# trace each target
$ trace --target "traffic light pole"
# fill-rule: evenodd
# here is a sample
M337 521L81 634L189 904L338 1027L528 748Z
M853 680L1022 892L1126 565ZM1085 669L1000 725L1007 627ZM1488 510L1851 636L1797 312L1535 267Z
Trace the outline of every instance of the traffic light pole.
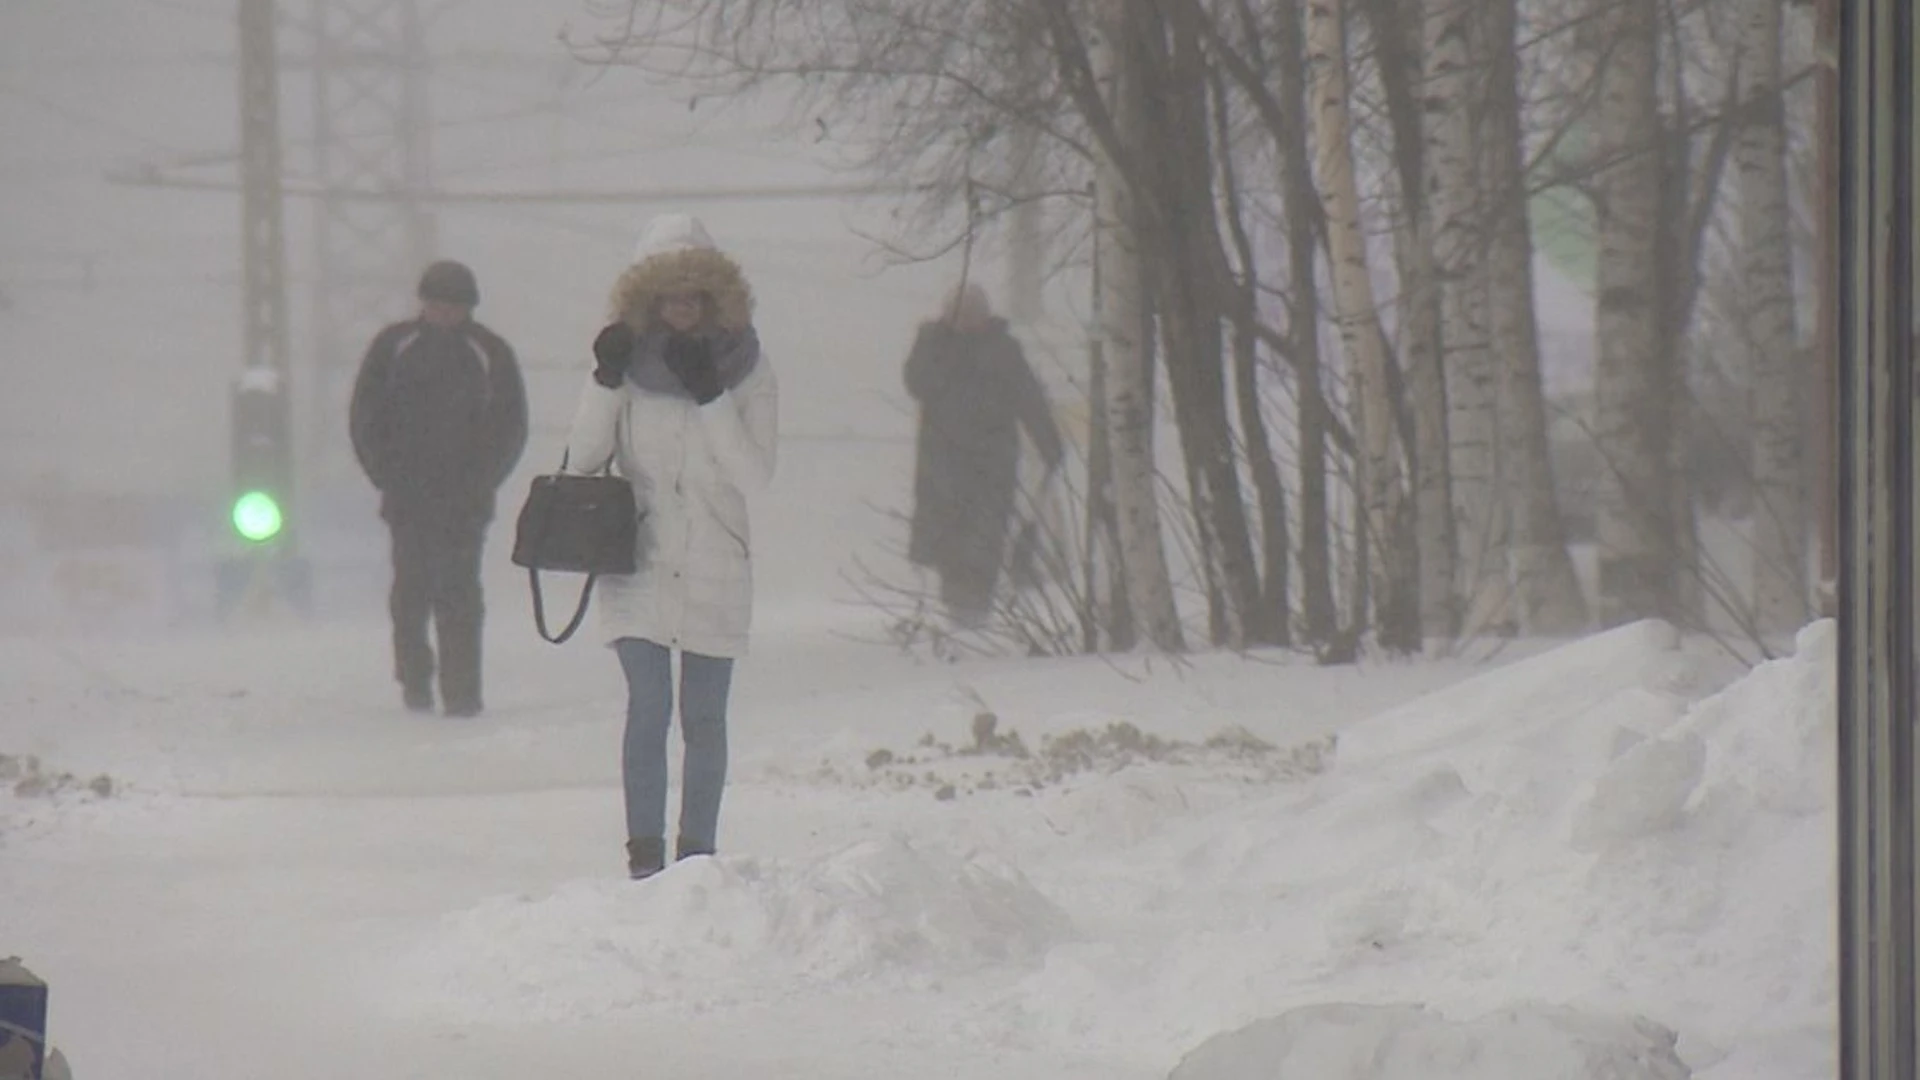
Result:
M279 119L280 104L274 0L239 0L238 21L240 41L239 76L242 209L244 335L245 367L269 369L283 377L287 373L289 348L288 300L282 182L282 146Z
M228 513L235 533L246 549L223 566L217 588L224 611L240 607L259 615L272 609L277 599L305 608L304 568L298 559L289 522L293 504L288 304L280 105L275 0L238 0L240 151L243 263L243 367L232 388L231 415L233 485Z

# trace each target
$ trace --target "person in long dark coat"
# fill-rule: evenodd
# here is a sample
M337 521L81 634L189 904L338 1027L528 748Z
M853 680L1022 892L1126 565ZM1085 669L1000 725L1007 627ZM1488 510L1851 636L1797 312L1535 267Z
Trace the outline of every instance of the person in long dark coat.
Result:
M1043 387L1004 319L995 316L981 287L967 283L950 296L942 316L922 325L905 366L906 389L920 406L914 503L909 542L909 561L939 575L941 599L956 623L976 627L988 616L1008 556L1008 534L1016 507L1023 430L1051 472L1063 460L1063 442Z
M363 469L381 496L381 515L391 531L393 575L390 597L395 673L406 707L419 712L433 708L436 658L427 634L430 621L439 647L438 672L442 703L449 716L470 717L482 712L481 648L484 613L480 563L487 527L495 512L496 491L514 469L527 439L527 404L521 370L510 346L471 315L480 298L473 273L459 262L441 261L428 267L419 282L420 316L386 327L373 339L357 377L350 407L351 442Z

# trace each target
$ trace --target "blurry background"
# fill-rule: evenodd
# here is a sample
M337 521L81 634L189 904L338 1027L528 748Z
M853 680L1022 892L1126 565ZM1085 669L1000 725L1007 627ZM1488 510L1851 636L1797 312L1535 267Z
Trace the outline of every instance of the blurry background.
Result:
M770 106L691 102L635 71L582 63L559 37L605 30L578 0L282 0L277 30L284 162L287 302L299 487L291 523L314 570L319 614L377 611L385 584L384 532L345 441L344 395L368 340L382 322L411 313L414 277L428 257L456 257L476 269L484 298L476 315L515 345L527 373L534 429L520 475L504 489L489 569L505 575L510 526L528 475L553 466L610 286L650 213L692 210L745 265L758 292L761 330L782 376L787 476L767 514L804 514L827 544L764 544L763 577L830 600L846 550L830 530L885 527L869 502L900 499L911 425L897 379L913 329L959 272L961 255L905 265L862 234L888 234L896 200L845 193L864 182L834 168L834 144ZM238 32L234 0L8 0L0 18L0 620L17 627L65 623L129 626L202 619L213 611L213 564L229 551L228 387L243 366ZM411 173L434 191L492 198L328 206L301 193L325 185L377 188ZM756 189L763 197L702 201L642 199L645 191ZM322 20L332 68L316 72ZM425 226L415 252L408 221Z
M488 571L520 597L505 543L528 476L554 464L607 293L646 217L665 209L695 211L746 267L759 295L758 322L783 382L783 477L756 520L763 618L805 617L857 596L843 579L856 558L887 562L910 491L912 417L897 377L915 326L963 274L986 282L1026 343L1072 436L1086 448L1089 312L1087 162L1052 147L1060 176L1041 219L989 213L968 244L954 245L956 201L901 191L904 179L852 167L918 108L913 79L877 80L861 108L834 110L835 74L759 81L760 93L697 98L696 84L586 57L661 58L662 23L629 23L626 0L257 0L273 10L279 106L255 114L277 120L283 194L285 331L296 479L290 522L322 616L378 613L386 578L384 534L345 440L346 391L367 341L383 322L409 314L417 272L432 257L460 258L477 270L484 298L477 315L516 346L527 374L535 430L519 474L503 491ZM6 0L0 29L0 627L182 625L214 615L216 566L240 553L225 516L234 491L228 388L250 359L243 330L242 99L240 0ZM1797 625L1806 616L1806 541L1796 523L1780 570L1760 573L1752 463L1771 430L1753 420L1756 355L1787 371L1769 401L1800 402L1814 326L1811 15L1795 3L1757 32L1726 17L1738 5L1703 7L1669 27L1683 70L1652 104L1656 131L1621 164L1702 228L1645 254L1694 285L1654 364L1681 382L1616 409L1608 432L1594 393L1596 326L1591 95L1562 92L1606 72L1575 3L1522 3L1514 52L1531 180L1532 297L1558 507L1580 583L1609 622L1653 614L1748 637ZM1646 463L1682 504L1663 562L1686 586L1619 599L1598 579L1597 518L1634 516L1602 483L1640 427L1675 424L1672 460ZM1360 19L1353 32L1362 197L1384 330L1411 357L1416 335L1400 333L1396 200L1378 51ZM1740 153L1775 154L1727 94L1751 32L1787 57L1778 83L1751 91L1784 102L1782 206L1734 201ZM1218 622L1222 602L1186 518L1181 434L1165 407L1157 424L1172 577L1184 618ZM1285 282L1273 165L1242 93L1235 138L1276 325ZM1757 222L1778 232L1792 269L1780 299L1798 321L1761 350L1743 238ZM929 107L917 122L948 157L911 163L953 185L959 146L993 167L1033 116L948 131L948 114ZM1260 383L1285 495L1297 498L1293 369L1271 346L1260 352ZM1351 461L1332 457L1330 510L1303 533L1331 534L1335 556L1333 594L1363 593L1351 538ZM1346 393L1343 351L1323 303L1319 333L1333 402ZM950 61L1000 78L1017 65L991 45ZM1776 515L1801 524L1808 486L1774 468L1794 504ZM1038 116L1078 131L1053 86ZM1432 601L1464 602L1466 586L1440 571ZM1759 619L1756 596L1776 577L1779 613ZM724 21L701 29L710 50L732 33ZM688 2L644 11L752 10ZM807 56L806 30L774 46ZM1241 439L1231 423L1194 437ZM1428 613L1428 639L1455 636Z

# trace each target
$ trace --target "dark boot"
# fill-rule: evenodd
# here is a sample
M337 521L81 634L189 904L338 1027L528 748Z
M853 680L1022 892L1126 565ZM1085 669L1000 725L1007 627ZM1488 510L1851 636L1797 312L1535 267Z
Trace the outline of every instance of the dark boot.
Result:
M430 712L434 707L435 703L433 691L430 687L422 685L404 685L403 690L403 703L408 710L414 712Z
M640 880L657 873L665 867L665 844L663 839L656 838L632 839L627 842L627 848L630 880Z
M707 842L697 842L683 836L677 839L676 846L676 861L681 861L689 858L705 856L711 856L715 855L714 844Z

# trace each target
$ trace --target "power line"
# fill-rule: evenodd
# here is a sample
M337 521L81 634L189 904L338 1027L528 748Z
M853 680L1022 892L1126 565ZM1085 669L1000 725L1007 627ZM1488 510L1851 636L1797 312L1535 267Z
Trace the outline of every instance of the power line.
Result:
M282 193L285 197L319 199L335 203L412 203L446 205L474 204L627 205L666 202L764 202L913 194L934 189L931 184L844 184L822 183L723 188L707 186L672 188L601 190L535 190L461 191L437 189L391 191L295 184L283 184ZM167 176L155 168L110 172L108 181L127 186L232 193L241 189L231 180Z
M749 146L690 143L684 140L674 140L666 144L631 146L615 150L605 150L490 161L485 164L462 168L437 170L438 177L479 177L532 169L571 165L593 164L622 160L645 155L659 157L677 150L698 149L709 153L736 154L765 161L784 160Z
M16 72L45 70L70 71L104 67L119 70L135 67L152 68L213 68L234 69L238 63L237 55L228 52L203 50L169 53L137 52L108 53L90 52L78 55L40 54L9 63L9 69ZM490 71L517 68L528 70L558 68L560 62L569 60L568 55L502 51L472 50L436 54L428 67L437 72L443 69L468 69ZM298 74L311 70L315 61L309 56L292 55L286 58L286 68ZM231 23L232 16L199 11L201 15ZM144 0L162 6L168 6L164 0Z
M551 110L545 107L529 107L512 111L434 121L428 125L430 130L437 131L515 121L539 119L549 115ZM231 164L239 158L237 151L187 153L172 154L165 161L141 164L138 169L169 169ZM391 129L383 130L363 130L331 133L331 142L335 144L391 138ZM304 137L293 139L283 139L283 146L288 149L311 149L321 141L315 138Z
M47 97L9 82L0 82L0 94L20 100L68 121L86 126L171 153L177 153L176 149L139 131Z
M234 20L234 14L231 10L217 12L182 0L142 0L149 6L172 12L186 13L199 17L231 24Z

